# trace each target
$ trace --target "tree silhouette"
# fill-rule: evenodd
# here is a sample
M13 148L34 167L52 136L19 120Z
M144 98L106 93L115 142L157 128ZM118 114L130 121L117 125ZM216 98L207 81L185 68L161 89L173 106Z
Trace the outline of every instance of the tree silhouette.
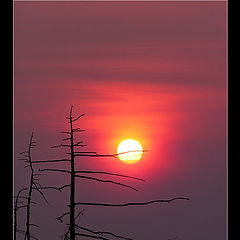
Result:
M56 218L61 222L64 217L69 216L69 224L67 224L67 230L64 236L64 240L75 240L79 236L85 237L106 240L110 239L104 236L106 235L114 237L121 239L126 239L130 240L130 238L124 237L111 232L105 231L98 231L92 230L82 226L76 225L76 220L79 216L81 212L76 216L76 206L81 205L95 206L116 207L122 207L136 205L145 205L155 203L169 203L175 200L189 200L189 198L179 197L174 198L165 200L154 200L146 202L133 202L121 204L98 203L84 202L75 202L75 184L76 178L80 178L98 182L103 183L108 183L131 189L132 190L137 191L137 189L131 186L117 181L111 180L105 180L100 178L94 177L87 175L87 176L82 174L101 174L111 176L116 176L124 178L128 178L140 181L144 181L144 179L134 177L120 174L101 171L93 171L75 170L75 161L76 157L90 157L94 158L103 157L112 157L116 158L120 154L124 154L128 153L128 152L124 152L116 154L99 154L93 151L79 151L76 149L82 148L86 146L82 141L75 141L75 134L83 132L85 130L78 128L74 128L74 123L86 114L77 115L79 117L73 117L73 106L71 106L69 116L67 118L69 125L69 131L60 132L67 135L67 137L62 139L63 143L59 145L53 146L50 148L66 148L71 151L66 153L71 158L58 159L44 160L30 161L34 164L45 163L50 163L65 162L69 164L70 170L51 168L41 168L38 170L42 172L47 171L66 173L70 175L70 183L66 184L62 186L51 186L39 187L39 189L55 189L61 192L64 188L70 188L69 204L68 205L69 211L65 212L60 216ZM81 233L77 230L82 230L89 233ZM129 152L135 152L140 150L130 151ZM144 152L147 150L141 150Z
M15 198L14 205L14 240L18 239L17 238L17 232L20 233L26 234L25 233L25 231L19 229L18 226L18 219L17 214L19 209L22 209L26 207L26 205L23 205L19 206L19 203L23 203L19 200L22 199L26 199L26 197L22 196L21 195L22 192L26 190L27 190L27 188L23 188L19 190L16 196L13 197Z
M14 239L16 240L16 233L18 232L22 234L24 234L24 240L37 239L37 238L33 236L30 232L31 225L33 227L40 227L30 221L31 211L31 206L32 204L36 204L36 202L32 201L32 195L34 190L38 192L44 199L47 203L49 203L48 202L43 193L41 190L42 187L37 176L41 175L39 173L35 173L32 163L31 149L35 146L36 146L34 141L33 140L33 132L32 132L28 146L28 150L20 153L21 155L24 154L24 158L22 158L18 159L23 161L28 164L23 168L30 168L30 178L29 187L27 188L23 188L19 191L15 197L14 210ZM26 231L18 229L17 224L17 211L22 208L26 208ZM22 199L27 201L28 202L24 205L19 206L19 199ZM19 195L24 191L27 191L28 189L27 195L23 196Z

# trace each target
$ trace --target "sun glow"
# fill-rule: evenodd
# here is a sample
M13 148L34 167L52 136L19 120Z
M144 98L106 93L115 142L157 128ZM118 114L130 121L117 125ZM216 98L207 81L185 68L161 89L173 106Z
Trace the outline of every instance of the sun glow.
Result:
M142 156L143 152L143 149L140 143L137 141L133 139L125 139L127 140L123 140L118 146L117 150L118 156L120 160L127 164L133 164L140 160Z

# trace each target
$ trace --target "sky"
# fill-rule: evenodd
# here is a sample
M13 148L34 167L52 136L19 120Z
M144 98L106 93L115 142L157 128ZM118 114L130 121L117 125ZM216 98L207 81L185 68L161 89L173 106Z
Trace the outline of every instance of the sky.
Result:
M76 167L80 170L101 170L143 178L145 182L115 178L108 179L121 181L137 188L137 192L117 186L92 182L85 180L77 181L76 190L76 201L83 201L117 203L158 199L168 199L174 197L189 197L190 201L176 201L169 204L155 204L147 206L119 208L89 207L77 208L78 211L85 209L80 221L82 225L93 229L109 231L138 240L154 239L170 239L176 237L180 240L226 239L227 224L226 193L226 85L226 2L164 2L14 2L14 188L15 192L29 184L29 173L24 164L18 160L20 152L26 150L32 131L37 145L32 151L33 160L55 159L66 156L64 150L53 149L49 147L59 144L64 136L59 132L68 130L67 118L72 104L74 116L86 113L76 125L86 130L78 136L87 144L84 150L107 154L116 153L118 143L127 138L137 139L147 151L136 164L126 164L115 158L90 159L86 158L77 159ZM40 239L58 240L64 232L66 224L57 222L56 218L66 211L69 199L68 190L61 193L54 190L44 190L50 205L46 204L36 192L33 197L39 204L33 207L32 220L41 227L33 230L34 235ZM65 184L70 180L62 173L54 173L50 172L40 175L40 182L44 185L58 185ZM25 215L24 210L19 210L20 227L24 228ZM62 169L68 169L65 165L55 164ZM46 165L36 166L36 171Z

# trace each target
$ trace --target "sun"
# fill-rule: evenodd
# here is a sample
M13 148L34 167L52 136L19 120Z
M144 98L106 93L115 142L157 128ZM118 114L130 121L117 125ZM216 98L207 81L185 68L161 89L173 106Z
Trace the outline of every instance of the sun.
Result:
M118 156L120 160L127 164L133 164L137 162L141 159L143 153L143 149L141 145L137 140L131 139L125 139L127 140L123 140L118 146L117 150ZM131 152L132 151L134 152Z

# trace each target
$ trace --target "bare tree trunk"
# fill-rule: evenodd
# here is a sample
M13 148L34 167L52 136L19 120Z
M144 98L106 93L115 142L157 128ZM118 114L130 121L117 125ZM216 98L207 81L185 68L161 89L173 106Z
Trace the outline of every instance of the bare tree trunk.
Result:
M70 115L70 123L71 141L71 175L70 192L70 240L75 240L75 175L74 158L74 149L73 134L72 117L72 108L71 106Z
M26 225L26 230L25 239L30 240L30 210L32 194L33 184L34 179L33 178L33 169L31 159L31 150L32 146L33 132L30 139L30 141L28 149L28 155L29 165L31 170L30 183L28 196L27 203L27 208Z
M16 238L17 228L17 214L18 200L18 195L15 201L14 212L14 240L18 239Z
M17 228L17 208L14 208L14 240L18 239L16 238Z
M18 206L18 201L20 197L21 199L21 196L20 195L22 191L27 190L26 188L22 188L18 193L16 197L15 196L14 211L14 240L18 239L17 238L17 234L18 228L17 223L18 225L17 218L17 212L19 208L22 208ZM21 206L24 207L26 206Z

